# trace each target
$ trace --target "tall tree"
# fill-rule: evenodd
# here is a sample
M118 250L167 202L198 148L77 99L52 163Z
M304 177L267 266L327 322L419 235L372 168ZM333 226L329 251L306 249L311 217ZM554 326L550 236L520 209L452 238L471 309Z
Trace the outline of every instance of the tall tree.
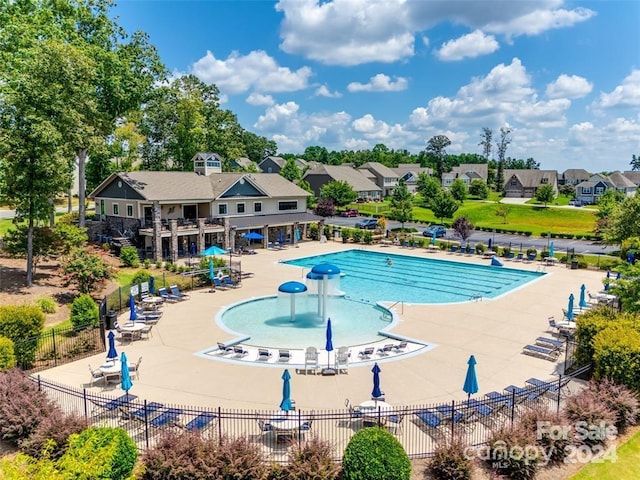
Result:
M535 197L537 201L543 203L545 207L554 200L555 196L555 192L552 185L546 184L548 185L543 185L537 188Z
M404 179L400 179L397 186L394 189L390 204L391 212L394 219L401 222L402 229L404 232L404 224L411 221L413 218L413 207L412 196L407 187Z
M452 218L454 213L459 209L459 205L449 190L442 190L434 197L433 197L430 203L430 207L436 217L442 222L446 218Z
M483 156L487 162L489 161L491 156L492 143L493 133L491 129L487 127L483 127L482 131L481 140L482 141L478 144L483 147Z
M450 190L452 195L458 202L463 203L466 198L468 190L466 184L462 180L458 178L451 185Z
M46 220L53 211L53 205L50 200L58 194L67 190L71 180L69 159L71 151L64 139L72 134L75 117L81 112L92 113L95 105L90 102L79 104L76 99L84 94L84 77L92 68L91 60L74 46L55 39L45 38L40 41L33 41L26 35L19 55L0 55L0 151L1 165L0 172L0 191L4 200L17 211L16 221L27 220L26 253L27 260L26 279L27 286L32 286L35 263L34 252L34 228L39 220ZM31 31L32 24L26 18L18 16L15 28L20 29L25 33ZM6 39L0 36L0 52Z
M634 155L632 155L632 159L630 163L630 164L632 171L636 171L640 170L640 155L638 156Z
M605 242L612 245L619 244L628 239L634 237L640 237L640 196L635 196L626 198L612 210L610 223L602 233Z
M353 189L346 181L332 181L322 186L320 196L322 198L330 198L336 207L343 207L355 201L357 197L357 193Z
M416 186L417 191L421 194L424 200L425 204L429 203L431 198L432 198L442 189L441 184L437 179L431 176L424 172L423 172L418 175L417 185Z
M293 182L301 178L301 172L294 159L290 158L285 163L285 164L279 172L280 175L290 181Z
M495 184L496 191L501 191L504 186L504 178L505 158L506 152L508 147L511 142L511 134L512 130L508 127L501 127L500 132L500 140L496 144L497 148L498 160L498 165Z
M429 140L426 149L426 151L434 156L436 163L436 175L439 180L442 180L442 175L446 169L446 148L452 143L446 135L436 135Z
M265 157L275 155L277 152L277 145L275 141L266 139L265 137L261 137L251 132L244 131L242 135L242 141L244 145L244 149L249 159L256 163L260 163Z

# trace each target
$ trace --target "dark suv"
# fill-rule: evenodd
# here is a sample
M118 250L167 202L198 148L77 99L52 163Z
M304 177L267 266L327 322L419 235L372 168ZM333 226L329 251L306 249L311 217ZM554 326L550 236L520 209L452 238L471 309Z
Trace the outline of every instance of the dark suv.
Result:
M376 229L377 227L377 219L373 218L367 218L362 220L361 220L355 224L356 229L357 228L366 229Z

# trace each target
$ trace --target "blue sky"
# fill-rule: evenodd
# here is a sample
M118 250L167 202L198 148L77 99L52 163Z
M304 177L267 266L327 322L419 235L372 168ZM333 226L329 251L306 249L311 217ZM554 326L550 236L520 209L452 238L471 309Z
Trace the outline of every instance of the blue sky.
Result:
M223 107L235 112L243 128L276 141L280 153L302 153L307 146L319 145L331 150L370 149L380 142L390 148L421 152L432 135L446 134L452 142L448 153L481 153L480 138L483 126L491 128L497 141L500 128L507 125L514 132L506 155L517 158L533 157L545 169L585 168L593 172L629 169L632 154L640 155L640 1L488 0L358 0L150 1L120 1L114 12L127 31L145 30L173 76L190 73L219 87Z

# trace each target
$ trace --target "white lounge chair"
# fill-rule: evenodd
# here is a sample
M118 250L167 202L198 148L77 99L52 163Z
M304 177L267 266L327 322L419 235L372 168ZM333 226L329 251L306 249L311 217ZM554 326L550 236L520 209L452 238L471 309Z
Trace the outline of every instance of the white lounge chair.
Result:
M264 348L259 348L258 351L258 355L257 360L262 361L268 361L269 357L270 359L272 355L271 353L268 349Z
M287 362L291 359L291 355L289 351L289 350L284 349L280 349L278 355L278 362Z
M339 347L336 353L335 360L335 368L338 374L342 371L348 374L348 370L350 354L348 347Z
M311 346L306 348L305 355L305 367L304 365L305 375L309 369L313 370L314 374L316 373L319 366L318 363L318 358L319 354L316 347Z

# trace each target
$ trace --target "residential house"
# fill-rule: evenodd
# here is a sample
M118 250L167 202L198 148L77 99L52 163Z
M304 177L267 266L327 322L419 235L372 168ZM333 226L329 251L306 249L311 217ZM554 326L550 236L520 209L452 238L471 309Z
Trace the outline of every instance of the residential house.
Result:
M399 177L392 169L378 162L367 162L358 167L358 170L381 189L383 197L390 196L398 183Z
M520 169L504 169L504 176L505 181L504 186L505 197L512 197L531 198L535 197L538 187L545 185L552 185L556 196L558 192L557 178L558 180L558 172L554 170Z
M583 169L567 169L559 176L558 185L571 185L575 186L582 182L586 181L591 177L590 173Z
M286 163L286 159L281 157L273 156L266 156L258 165L259 170L264 173L279 173ZM308 166L306 160L300 158L296 158L295 161L296 166L303 172Z
M199 252L212 245L234 250L244 233L255 230L264 236L264 245L283 239L294 243L303 238L308 224L323 221L321 217L306 212L306 201L310 194L279 175L244 173L240 172L222 173L212 157L198 154L194 157L194 172L160 171L139 171L113 173L89 195L94 199L104 231L114 236L127 236L154 261L165 259L175 261L180 257Z
M442 178L442 184L443 188L449 188L456 179L461 179L468 187L475 179L483 180L486 184L488 176L488 164L484 163L479 164L460 164L459 166L453 167L451 171L443 173Z
M624 174L623 175L637 186L640 186L640 171L626 171L622 173Z
M628 178L620 172L616 171L609 175L601 174L594 174L587 181L579 183L576 187L576 199L586 204L596 204L600 196L608 189L623 193L626 196L634 196L637 190L637 186Z
M425 173L430 176L434 174L432 168L422 167L418 164L399 164L398 167L391 168L398 176L398 177L404 180L408 190L412 193L415 193L417 189L417 184L418 178L421 173Z
M373 200L377 201L381 199L382 189L370 180L360 171L355 169L350 166L340 165L320 165L319 167L307 171L303 176L303 180L307 181L313 190L315 195L319 196L322 187L327 184L333 181L344 181L348 183L357 194L357 198L363 200Z
M244 157L239 157L239 158L232 160L230 160L230 166L234 169L246 170L250 168L253 165L257 167L257 164L256 164L248 158Z

